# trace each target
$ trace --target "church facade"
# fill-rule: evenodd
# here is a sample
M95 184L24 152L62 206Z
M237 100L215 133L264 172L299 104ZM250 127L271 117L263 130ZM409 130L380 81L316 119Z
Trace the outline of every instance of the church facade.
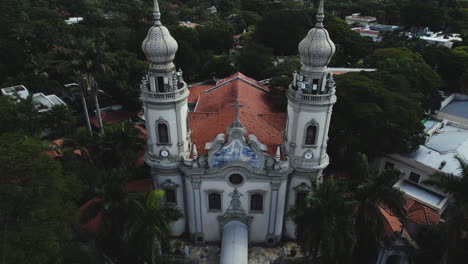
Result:
M282 237L295 238L295 226L286 216L287 211L298 203L304 202L305 196L310 189L310 178L320 181L324 170L329 162L327 151L328 132L333 106L336 100L333 76L327 67L336 49L323 25L323 0L320 5L316 25L298 45L302 66L300 72L293 72L293 80L286 92L288 103L287 112L281 112L272 103L269 87L240 73L234 74L219 81L214 85L199 85L188 87L183 78L183 71L176 69L173 62L178 47L176 41L161 23L158 4L155 0L154 22L141 46L150 63L148 71L148 81L141 89L141 97L146 121L148 150L145 155L145 161L151 168L151 172L156 188L165 190L165 202L181 209L185 217L172 224L173 235L189 233L196 243L221 241L230 232L244 232L249 243L276 244Z

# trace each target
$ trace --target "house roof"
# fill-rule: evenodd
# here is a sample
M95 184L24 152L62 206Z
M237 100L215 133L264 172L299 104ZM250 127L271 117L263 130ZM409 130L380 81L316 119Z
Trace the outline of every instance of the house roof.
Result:
M390 236L396 232L400 232L403 231L403 233L406 237L411 238L409 234L406 229L402 228L403 226L400 220L395 216L385 209L379 205L379 209L381 213L384 218L384 228L385 236Z
M121 122L127 120L136 115L135 113L132 113L124 111L112 111L114 112L109 112L101 115L103 123L107 124L111 124ZM97 116L90 118L90 121L94 126L99 127L99 122Z
M434 133L428 137L424 145L420 145L419 149L412 153L403 155L405 157L446 173L450 173L456 175L460 175L459 163L455 156L459 156L468 161L468 129L461 125L449 122L444 126L440 128L441 122L431 122L432 126L436 128ZM433 129L426 127L426 131Z
M406 212L407 212L406 219L417 224L424 225L429 225L436 224L440 222L440 215L437 211L426 206L410 198L407 198L407 202L405 206Z
M199 154L206 154L205 144L214 140L217 135L221 133L226 133L226 128L231 125L234 120L235 114L235 109L231 105L237 101L244 106L239 108L239 119L241 123L246 129L246 134L254 134L261 143L265 144L268 148L267 153L273 156L275 155L277 146L281 144L283 140L283 136L282 132L285 128L286 120L286 113L279 111L272 102L268 87L261 84L257 81L238 72L226 78L219 80L214 86L208 87L195 86L190 88L190 92L195 94L192 99L196 104L195 111L190 113L189 120L192 142L197 144Z

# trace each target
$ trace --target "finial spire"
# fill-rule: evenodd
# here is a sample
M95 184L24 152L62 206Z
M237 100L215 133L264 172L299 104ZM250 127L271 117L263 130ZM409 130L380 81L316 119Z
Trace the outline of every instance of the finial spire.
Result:
M161 15L159 7L158 0L154 0L154 5L153 14L155 21L154 25L157 26L161 26L162 24L160 18L161 20Z
M320 0L318 11L316 17L316 23L315 27L318 28L323 28L323 21L325 16L324 13L324 0Z

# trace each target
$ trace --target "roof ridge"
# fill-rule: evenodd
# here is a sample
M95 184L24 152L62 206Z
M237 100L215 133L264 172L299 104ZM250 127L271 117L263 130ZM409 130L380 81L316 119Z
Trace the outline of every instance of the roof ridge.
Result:
M203 91L202 93L208 93L212 91L222 87L229 83L233 82L236 80L240 80L258 89L267 93L269 93L271 92L262 87L246 79L241 76L238 75L234 77L213 87L209 89Z

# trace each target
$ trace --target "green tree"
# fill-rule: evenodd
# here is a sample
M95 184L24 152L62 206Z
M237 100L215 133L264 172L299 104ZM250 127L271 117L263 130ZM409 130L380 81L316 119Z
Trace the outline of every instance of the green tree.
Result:
M461 157L457 157L459 164L459 175L449 174L441 172L437 172L431 175L428 179L423 182L425 185L432 186L444 192L452 194L453 196L452 202L446 210L447 214L446 222L447 226L447 247L446 251L447 263L455 263L460 260L468 257L466 249L468 245L468 239L465 234L468 230L468 194L466 190L468 189L468 162Z
M200 45L205 49L211 50L217 52L224 52L232 48L233 44L233 33L231 28L226 24L220 21L213 23L209 23L206 25L196 28L199 34Z
M73 196L71 184L76 186L76 178L71 174L64 173L59 163L43 153L43 147L40 141L22 134L1 134L0 141L2 148L0 155L0 206L2 212L0 218L0 260L4 263L28 263L32 261L39 264L44 263L67 263L67 255L82 249L81 245L73 241L71 225L75 223L77 207L69 198ZM73 252L64 253L69 250Z
M170 243L169 239L171 235L170 223L179 219L183 216L182 212L176 207L166 205L162 204L163 191L159 190L153 190L148 192L145 196L134 193L129 201L129 218L125 225L123 237L125 242L132 248L133 254L135 259L140 259L141 263L145 262L154 264L162 261L161 254L167 249Z
M101 133L104 133L98 98L98 85L95 79L96 73L103 72L110 74L114 74L112 70L108 65L114 60L110 53L106 52L106 48L104 43L95 41L95 40L83 38L71 43L71 48L58 49L53 56L52 64L57 68L59 72L66 73L73 73L80 86L82 102L89 132L91 133L91 127L87 108L86 97L87 92L90 92L94 100L96 112L99 121L99 125Z
M384 79L379 72L362 72L360 73L349 73L336 76L337 96L340 100L335 104L330 129L330 139L329 150L335 159L341 160L340 164L347 164L349 159L344 158L356 152L360 152L372 157L387 153L402 152L411 152L418 148L424 141L425 137L421 121L423 118L421 109L408 95L386 89Z
M243 47L238 58L239 70L246 75L256 79L260 79L268 77L266 74L269 69L273 67L273 57L272 50L260 44L254 43L256 42L252 42Z
M275 10L265 14L262 21L259 22L255 34L254 39L266 46L273 49L273 50L276 55L287 55L296 54L297 52L298 43L302 40L312 26L309 16L306 12L293 10Z
M296 234L297 240L303 253L316 258L320 255L321 263L348 263L353 250L355 242L355 202L345 196L339 186L331 178L319 184L311 180L312 190L306 197L305 205L293 208L289 213L296 224Z
M432 70L419 53L412 52L405 48L388 48L384 49L378 49L364 59L364 64L369 67L375 67L382 71L386 71L391 74L385 77L386 84L388 88L408 95L420 104L423 110L429 113L439 110L441 98L439 91L442 87L442 83L438 74ZM386 79L390 76L391 80Z
M399 180L400 174L397 170L387 170L380 174L376 171L369 167L367 157L363 154L357 153L356 157L355 172L359 178L359 181L351 190L357 203L356 229L357 233L357 242L354 257L356 263L375 263L378 250L384 234L384 219L379 208L380 207L387 209L397 216L404 216L405 212L404 206L406 202L403 192L392 186Z
M46 112L44 118L45 126L53 130L54 136L57 138L67 136L72 134L76 123L76 119L72 112L65 106L61 105L57 105L52 107L52 109Z

